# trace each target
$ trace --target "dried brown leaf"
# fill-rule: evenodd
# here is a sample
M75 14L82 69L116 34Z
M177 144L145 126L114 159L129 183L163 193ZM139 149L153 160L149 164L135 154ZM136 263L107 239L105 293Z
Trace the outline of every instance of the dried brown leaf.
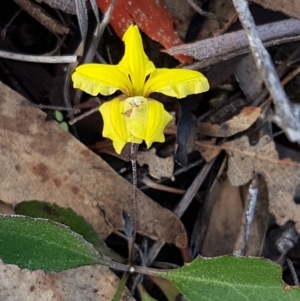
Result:
M224 123L220 124L214 124L199 122L198 125L198 133L209 136L218 137L229 137L233 135L243 131L249 128L257 119L261 111L261 109L257 107L244 107L240 113Z
M269 196L269 211L275 216L277 224L282 225L289 220L294 221L297 232L300 233L300 205L295 204L293 199L296 187L300 184L300 165L296 162L289 159L280 160L273 141L267 136L263 136L255 146L250 146L246 136L231 142L225 143L222 147L229 154L228 171L228 176L231 182L235 186L239 186L245 184L252 178L253 172L257 172L263 176L267 184Z
M113 297L119 282L118 277L106 267L100 266L87 266L69 270L58 273L54 273L46 274L41 271L36 271L32 272L26 269L21 270L15 265L5 265L0 260L0 300L11 301L21 300L32 301L40 300L41 301L79 301L83 300L104 301L110 301ZM122 294L121 300L126 301L131 301L135 300L130 294L126 287Z
M209 148L206 146L205 146L198 144L198 141L195 142L194 150L196 150L200 152L203 159L207 162L209 162L216 158L222 150L219 148ZM205 142L206 145L215 145L216 141L216 140L214 137L212 140L206 141Z
M243 206L239 187L234 187L227 178L222 182L218 182L214 189L210 194L210 200L207 202L214 202L214 204L210 217L203 244L201 251L201 255L212 257L232 253L235 245L241 223L241 219L243 212Z
M239 84L239 86L245 95L249 103L253 103L260 96L264 89L264 85L258 69L256 68L254 60L251 54L247 54L239 63L235 69L234 74Z
M150 151L144 152L138 152L137 159L139 165L141 166L145 164L147 164L149 168L149 174L153 177L157 179L161 179L162 177L171 178L173 177L174 164L174 160L173 157L162 158L157 156L156 153L156 149L151 149Z
M300 5L299 0L253 0L253 1L267 9L273 10L275 11L279 11L291 17L298 18L300 18Z
M132 193L131 184L114 172L109 165L78 141L69 133L62 131L57 123L44 121L47 115L38 109L28 105L27 101L6 86L0 83L0 164L1 168L0 179L0 199L8 203L12 204L25 200L38 200L56 203L62 207L70 207L76 212L86 218L104 239L114 230L106 224L106 219L114 228L122 229L122 210L132 213ZM139 191L138 196L139 224L139 232L149 237L177 245L179 247L185 247L187 243L186 233L180 220L171 212L163 208Z

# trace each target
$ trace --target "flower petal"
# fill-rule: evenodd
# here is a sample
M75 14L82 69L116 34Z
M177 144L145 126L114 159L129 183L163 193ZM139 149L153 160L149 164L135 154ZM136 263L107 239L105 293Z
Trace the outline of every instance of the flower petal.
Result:
M132 89L132 85L127 76L121 72L118 66L99 64L85 64L76 68L75 72L72 75L72 79L74 83L74 88L78 88L83 91L94 96L98 94L106 95L110 95L119 90L128 95Z
M155 66L148 58L144 51L143 46L142 39L137 26L132 24L127 30L124 35L123 40L125 44L125 53L122 59L118 65L121 71L127 75L133 86L133 93L130 94L130 96L142 96L143 89L147 76L155 70Z
M125 113L124 107L125 101L121 98L117 98L110 101L106 102L100 106L99 110L102 115L104 124L103 131L103 136L112 140L116 153L120 154L123 148L127 142L138 143L142 143L142 140L134 137L128 132L127 125L127 119Z
M148 121L146 137L144 139L146 143L148 148L152 145L153 142L164 142L165 140L164 134L164 130L166 126L172 119L173 118L171 114L170 114L165 110L163 105L159 102L154 100L149 100L148 103L149 104L148 111Z
M152 145L153 142L165 142L164 131L165 126L169 123L172 117L164 108L160 102L142 97L133 97L129 98L125 101L125 107L128 113L130 110L131 114L127 120L127 124L128 132L133 136L140 139L145 140L148 148ZM139 104L136 106L130 106L130 103L135 103Z
M172 97L183 98L191 94L195 94L207 91L209 89L209 85L208 81L204 75L199 72L193 70L175 69L169 69L163 68L161 69L156 69L150 76L144 87L144 95L147 96L154 92L158 92Z

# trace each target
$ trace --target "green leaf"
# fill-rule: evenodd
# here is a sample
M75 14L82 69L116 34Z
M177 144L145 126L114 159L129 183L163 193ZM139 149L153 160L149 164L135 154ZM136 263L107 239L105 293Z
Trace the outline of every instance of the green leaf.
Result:
M59 122L62 122L64 118L62 113L60 111L56 110L54 112L54 119Z
M70 208L63 208L55 204L48 203L40 201L35 200L33 201L25 201L18 204L14 206L15 213L19 215L23 215L32 217L37 218L43 218L51 220L58 223L63 224L67 226L73 231L83 236L86 241L94 245L95 249L100 253L108 256L118 261L123 262L122 258L117 254L107 247L103 240L99 236L90 223L87 222L83 217L79 215Z
M152 298L144 288L142 284L140 282L137 287L142 301L157 301L156 299Z
M51 220L58 223L66 225L73 231L83 236L86 241L92 244L96 247L98 247L105 244L100 240L98 234L94 229L83 217L79 215L69 208L63 208L58 205L35 200L31 201L25 201L17 204L14 208L16 214L28 216L36 218L42 218Z
M280 266L268 260L261 258L252 258L229 256L214 258L207 258L199 257L191 263L184 266L180 269L158 272L157 275L174 282L183 295L191 301L211 300L212 301L220 300L225 301L271 301L300 300L300 288L289 286L282 281Z
M0 216L0 258L7 264L15 264L22 268L26 268L30 270L42 270L46 272L56 272L85 265L92 265L103 262L96 250L78 234L72 231L67 227L51 221L43 219L36 219L20 216Z
M67 122L62 122L61 121L60 126L64 131L68 132L69 131L69 127Z

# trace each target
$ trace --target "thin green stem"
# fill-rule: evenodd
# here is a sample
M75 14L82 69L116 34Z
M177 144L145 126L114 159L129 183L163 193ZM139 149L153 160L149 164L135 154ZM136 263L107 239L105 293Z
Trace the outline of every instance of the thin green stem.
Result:
M122 293L126 284L130 274L128 272L124 272L122 277L120 281L119 285L115 294L112 300L113 301L119 301L121 298Z

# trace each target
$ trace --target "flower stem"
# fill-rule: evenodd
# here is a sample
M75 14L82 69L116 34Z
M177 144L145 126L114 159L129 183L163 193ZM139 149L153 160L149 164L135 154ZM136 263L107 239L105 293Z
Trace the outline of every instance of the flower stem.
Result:
M137 198L137 158L138 144L131 143L131 148L130 159L132 167L132 179L133 199L133 218L132 216L133 227L132 240L130 240L129 253L130 251L129 260L129 264L132 266L135 255L135 250L134 246L136 235L138 223L138 219Z

